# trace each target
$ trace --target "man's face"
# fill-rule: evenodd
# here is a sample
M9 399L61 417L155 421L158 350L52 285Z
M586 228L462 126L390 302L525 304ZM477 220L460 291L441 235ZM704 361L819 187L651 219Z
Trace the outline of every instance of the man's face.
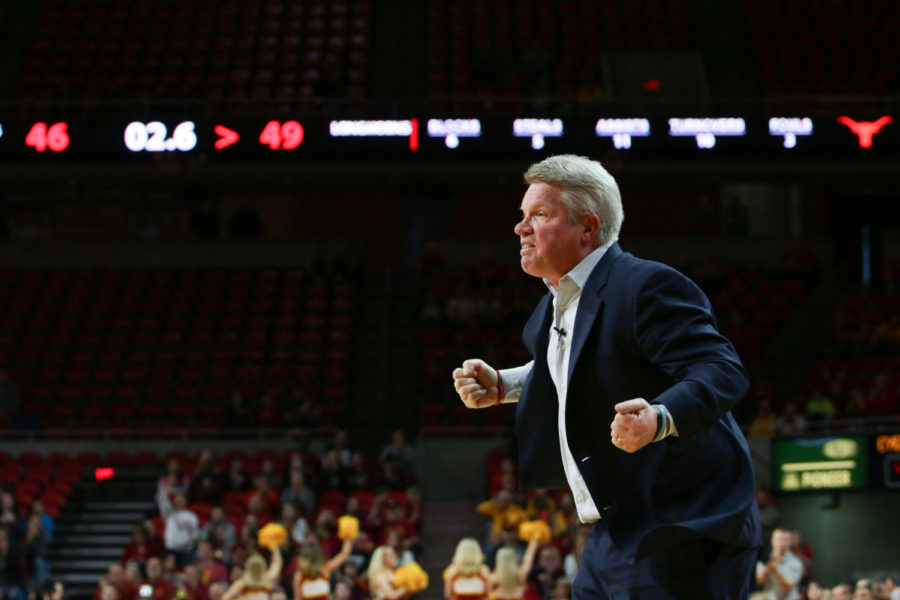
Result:
M151 558L147 560L146 566L147 578L150 580L155 580L162 576L162 566L160 560L157 558Z
M116 585L120 583L123 578L124 572L121 566L117 564L113 564L108 568L107 579L108 583L112 585Z
M793 538L790 532L776 530L772 535L771 542L772 548L774 553L782 554L789 549Z
M520 239L520 263L524 271L530 275L547 279L556 285L559 279L580 262L593 248L591 244L593 236L586 235L584 226L580 223L570 224L567 207L559 198L559 190L545 183L537 182L530 185L523 198L521 205L522 219L513 229Z

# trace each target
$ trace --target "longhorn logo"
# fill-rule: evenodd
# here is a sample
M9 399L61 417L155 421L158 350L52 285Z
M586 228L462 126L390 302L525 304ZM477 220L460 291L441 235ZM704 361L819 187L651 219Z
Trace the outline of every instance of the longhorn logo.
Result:
M846 116L839 116L837 119L838 122L847 126L859 139L859 146L862 148L870 148L872 145L873 137L880 132L883 127L893 121L893 117L889 116L883 116L873 122L863 121L857 122Z

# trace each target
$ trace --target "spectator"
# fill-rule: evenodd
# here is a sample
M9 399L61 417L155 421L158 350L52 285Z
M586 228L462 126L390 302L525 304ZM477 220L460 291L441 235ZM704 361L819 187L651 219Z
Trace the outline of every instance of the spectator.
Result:
M11 540L16 542L24 538L27 524L24 518L16 508L15 498L11 492L3 491L0 495L0 528L6 528L9 532Z
M343 490L345 482L345 468L341 461L337 450L333 448L323 454L321 468L322 480L321 482L324 489L331 490Z
M214 551L218 551L222 553L222 560L231 555L231 552L237 541L237 533L233 524L227 520L224 510L221 506L214 506L211 511L209 519L200 532L200 539L209 541L213 547ZM218 541L216 533L221 537ZM217 541L219 545L217 548Z
M831 593L831 600L852 600L852 590L849 584L844 583L840 583L832 588Z
M27 565L29 566L33 581L33 586L39 588L43 586L49 574L49 566L46 561L46 535L42 527L39 515L32 514L27 520L26 531L23 543L23 551Z
M106 578L101 578L94 596L94 600L103 600L102 594L105 587L110 588L113 596L111 600L135 600L137 593L137 588L126 578L124 569L121 564L115 563L108 567Z
M374 532L376 540L381 544L386 544L387 536L392 530L400 534L407 548L417 545L419 541L418 531L406 520L406 507L396 499L389 497L385 494L381 494L375 498L370 510L368 521Z
M508 547L501 548L497 552L495 561L496 565L491 579L495 587L494 600L517 600L523 598L528 577L532 569L539 544L538 540L535 538L530 541L520 566L515 550Z
M396 559L396 566L399 567L415 562L416 558L400 532L396 530L392 530L387 532L384 539L385 545L390 546L394 551Z
M332 555L336 553L341 545L341 541L337 537L338 526L336 517L333 511L329 509L321 510L315 521L314 534L321 545L326 555Z
M139 596L142 598L152 598L152 600L171 600L176 590L173 584L164 578L163 566L160 558L154 556L149 558L146 563L146 577L140 587L149 586L148 590L149 594L145 595L144 589L139 590Z
M222 597L222 600L230 600L240 597L250 599L262 594L268 595L280 578L283 565L283 559L279 547L272 547L272 563L267 567L265 559L259 554L255 553L246 560L242 577L234 581Z
M25 600L24 589L25 584L24 575L28 571L23 556L15 540L11 538L7 529L0 527L0 590L5 590L7 596L12 600Z
M556 579L551 595L549 597L550 600L570 600L572 592L571 587L571 580L564 576L562 576Z
M270 458L267 458L262 461L259 474L266 478L269 487L273 490L280 490L283 486L283 479L281 474L276 470L274 461Z
M223 491L223 483L221 474L218 469L213 455L210 450L203 450L200 454L190 482L188 497L191 502L215 505L221 503Z
M819 583L815 581L811 581L807 586L806 595L807 600L825 600L827 590L822 587ZM828 596L830 599L830 592L828 592Z
M366 490L371 489L372 485L371 477L360 452L353 452L351 456L350 462L345 472L344 488L349 491L356 490Z
M793 538L791 531L780 527L774 530L771 537L772 554L766 563L758 562L756 569L756 583L775 600L799 600L798 586L803 572L803 565L800 559L793 554L790 549Z
M289 486L282 491L281 498L282 502L286 504L293 504L301 506L304 513L310 514L314 511L316 503L315 491L306 485L306 479L302 467L296 467L291 470Z
M295 505L287 502L283 503L279 522L289 534L289 539L298 545L303 545L307 540L309 529L308 523L305 517L298 515L297 509Z
M555 546L547 544L540 549L536 563L531 572L530 578L536 585L541 595L545 598L549 598L552 594L556 584L557 579L566 576L560 556L559 551Z
M10 378L9 371L5 368L0 368L0 426L7 426L12 424L17 413L21 400L16 385Z
M178 587L176 593L178 600L209 600L208 588L208 584L203 582L201 569L196 565L190 564L184 567L182 582Z
M233 457L230 463L229 470L226 477L226 487L228 491L245 491L251 488L251 479L244 469L242 459L238 457Z
M401 429L393 432L391 443L383 447L379 455L379 461L382 467L383 480L393 489L402 489L415 480L415 466L416 456L415 449L407 444L405 434Z
M165 520L165 530L164 543L166 551L172 553L179 567L183 567L194 560L196 543L199 538L199 521L197 515L186 508L187 504L185 494L181 491L175 491L170 501L169 496L171 489L168 485L163 485L158 490L156 499L161 514Z
M351 458L353 452L350 446L349 437L347 431L343 429L336 429L331 449L337 452L340 462L343 467L349 466Z
M507 490L500 490L495 494L494 498L483 502L476 509L479 514L491 520L489 540L495 546L498 542L501 530L508 525L516 525L525 520L526 516L524 509L512 502L512 494Z
M451 564L444 573L444 597L448 600L463 598L486 598L490 590L490 571L484 563L484 555L478 542L472 537L461 539L457 546Z
M540 519L547 521L555 514L557 509L555 500L550 496L547 489L537 489L527 503L525 509L529 520Z
M225 565L220 561L215 558L212 545L209 540L200 541L197 547L197 561L193 564L200 570L200 580L207 585L214 583L227 581L227 571Z
M279 492L270 488L268 479L263 473L257 473L253 478L253 488L248 496L247 505L249 511L254 502L258 502L258 513L266 516L266 520L260 519L260 526L272 520L274 516L280 509L281 500Z
M190 476L182 471L180 461L174 457L170 457L166 462L166 468L165 472L159 479L157 485L158 489L167 487L174 491L178 491L183 494L187 494L190 484Z
M836 410L832 399L821 390L816 389L807 402L806 409L806 417L807 421L829 421L834 418Z
M35 515L39 518L44 534L44 539L45 543L48 547L52 540L53 532L55 528L55 521L52 516L46 513L43 501L41 499L37 499L32 503L31 510L31 514Z
M793 399L786 402L781 413L775 420L774 427L776 435L785 436L796 435L806 430L806 420L800 412L796 400Z
M150 557L157 556L161 553L162 547L157 540L148 530L143 523L137 523L132 528L132 539L130 544L125 547L122 554L121 563L124 566L130 563L135 563L140 568L144 567L147 561Z

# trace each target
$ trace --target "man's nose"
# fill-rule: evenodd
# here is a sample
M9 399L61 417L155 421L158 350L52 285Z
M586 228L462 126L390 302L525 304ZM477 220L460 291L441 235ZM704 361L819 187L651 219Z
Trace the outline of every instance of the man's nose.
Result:
M518 235L522 235L526 231L528 227L527 220L524 218L516 224L514 228L514 232Z

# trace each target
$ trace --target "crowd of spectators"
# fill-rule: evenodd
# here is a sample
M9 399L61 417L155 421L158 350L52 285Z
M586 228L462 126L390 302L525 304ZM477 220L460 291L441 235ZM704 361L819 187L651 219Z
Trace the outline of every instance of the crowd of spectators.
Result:
M900 270L887 270L879 289L866 286L845 290L836 302L813 364L796 386L796 392L782 400L769 384L755 385L754 396L756 412L751 429L753 435L795 435L814 430L820 423L841 420L885 419L897 414L900 409L900 315L900 290L897 286Z
M29 506L17 506L16 496L9 490L0 488L0 599L22 600L36 596L47 585L49 576L49 565L46 559L48 546L52 540L55 522L54 518L45 512L43 502L39 499L33 500Z
M372 554L378 547L391 547L399 567L421 556L422 505L415 478L415 450L398 430L381 450L378 459L365 456L354 445L345 431L339 429L324 451L317 453L303 447L285 456L266 452L257 460L236 455L220 456L205 450L194 459L170 457L157 484L156 500L160 513L134 526L132 540L98 585L94 600L134 600L146 597L155 600L220 600L236 581L252 581L247 569L263 559L269 567L280 564L269 597L294 597L293 579L299 565L331 559L328 582L330 592L356 599L368 597L368 581L365 575ZM276 554L260 545L259 530L271 522L281 525L288 534ZM338 518L345 514L358 518L360 534L350 545L338 539Z
M530 567L524 581L523 600L569 598L572 581L576 575L581 552L594 527L577 522L572 496L568 490L537 490L524 493L518 490L518 480L514 461L502 449L488 456L488 484L490 498L480 503L476 510L485 520L485 534L481 545L484 550L484 564L490 569L496 569L498 554L507 549L514 551L519 564L523 564L529 540L522 540L520 527L523 523L539 519L546 522L553 539L540 543L534 562L525 561ZM764 524L764 538L768 545L761 553L757 565L753 599L762 600L900 600L900 589L895 586L895 578L849 580L829 588L821 584L814 574L814 552L799 530L786 528L780 521L775 500L760 490L757 495Z

